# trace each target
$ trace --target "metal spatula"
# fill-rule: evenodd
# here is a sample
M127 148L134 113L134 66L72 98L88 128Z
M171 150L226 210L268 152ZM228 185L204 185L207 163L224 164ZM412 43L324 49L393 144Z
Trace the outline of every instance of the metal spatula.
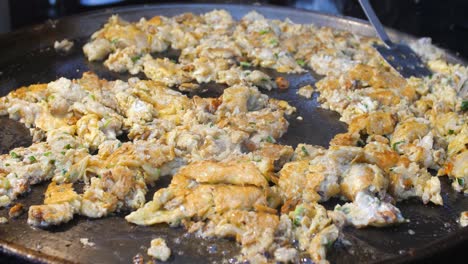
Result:
M368 0L358 0L364 10L366 15L375 29L379 37L384 43L384 45L380 45L374 44L374 47L387 62L398 72L404 77L408 78L412 76L419 77L430 76L432 73L424 64L415 52L411 48L406 45L393 43L385 31Z

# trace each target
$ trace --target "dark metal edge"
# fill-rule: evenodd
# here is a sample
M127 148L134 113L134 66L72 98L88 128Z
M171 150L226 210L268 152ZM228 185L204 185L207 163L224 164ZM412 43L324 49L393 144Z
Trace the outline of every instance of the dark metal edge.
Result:
M458 231L443 237L430 241L423 247L418 248L405 253L399 256L393 257L376 262L372 262L372 264L401 264L406 263L417 262L425 260L428 262L430 258L434 256L460 244L468 241L468 226Z
M73 264L76 262L70 262L70 261L53 256L34 250L12 243L0 239L0 253L1 253L21 259L36 264L48 263L53 264Z

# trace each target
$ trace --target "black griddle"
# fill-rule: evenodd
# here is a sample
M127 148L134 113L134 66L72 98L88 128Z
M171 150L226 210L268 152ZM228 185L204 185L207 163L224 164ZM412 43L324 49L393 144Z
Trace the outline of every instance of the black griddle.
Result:
M90 35L104 24L110 15L117 13L127 20L135 21L142 17L151 17L155 15L174 16L185 12L202 13L217 9L227 9L237 20L251 10L256 10L269 18L282 19L288 17L298 23L313 23L319 26L329 26L368 36L374 35L373 29L367 24L360 20L286 8L221 4L176 4L172 5L149 5L109 9L47 22L36 26L0 36L0 97L21 86L52 81L60 77L80 78L83 72L92 71L109 80L120 79L127 80L131 75L109 72L99 63L89 63L82 54L81 47L88 40ZM123 219L127 212L123 212L101 219L89 219L77 216L69 223L48 229L35 229L26 224L27 214L0 226L0 248L3 252L31 262L69 263L129 263L138 255L149 261L146 251L151 239L158 237L165 238L173 253L168 263L209 263L234 262L239 249L233 241L228 239L202 239L188 234L181 228L171 228L163 224L147 227L130 224ZM336 242L327 257L333 263L400 263L424 259L434 254L468 241L468 228L459 227L457 220L461 211L468 210L468 199L453 191L448 180L442 177L444 206L424 205L418 200L409 200L397 204L404 216L412 221L395 227L358 229L345 228L343 238L351 243ZM286 75L267 70L270 75L286 77L292 85L289 90L266 92L269 96L287 101L298 109L297 113L289 119L290 125L288 132L280 139L280 143L295 146L301 142L325 146L335 134L346 131L346 125L338 121L339 115L335 112L318 108L317 93L309 100L296 95L297 88L307 84L312 84L321 77L311 72L298 75ZM12 148L32 144L28 130L20 124L5 117L0 117L0 153L6 153ZM32 187L32 191L17 200L26 205L41 204L47 183ZM64 54L53 50L53 42L66 38L73 40L75 45L71 52ZM221 87L211 84L203 86L202 96L219 94ZM395 40L412 41L412 37L389 29L390 36ZM166 177L147 195L149 201L154 191L169 184L171 177ZM80 238L87 238L96 245L88 248L80 244ZM466 63L447 52L447 59L451 62ZM328 209L340 201L333 200L324 204ZM0 216L6 216L8 209L0 209ZM311 263L309 259L303 258L300 263Z

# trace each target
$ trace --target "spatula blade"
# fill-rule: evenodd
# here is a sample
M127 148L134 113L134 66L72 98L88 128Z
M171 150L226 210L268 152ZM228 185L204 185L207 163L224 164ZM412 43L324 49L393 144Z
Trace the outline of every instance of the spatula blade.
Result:
M403 77L408 78L412 76L419 77L423 77L432 75L432 73L424 64L417 54L409 47L405 45L401 44L394 44L389 48L385 46L381 45L374 44L374 47L380 54L396 71L400 73Z

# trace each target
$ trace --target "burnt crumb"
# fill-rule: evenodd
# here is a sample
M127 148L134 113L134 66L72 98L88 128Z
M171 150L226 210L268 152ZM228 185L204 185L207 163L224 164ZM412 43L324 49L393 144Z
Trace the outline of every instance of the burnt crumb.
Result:
M18 203L14 205L14 206L10 208L9 213L9 217L12 218L16 218L20 216L24 211L24 205L20 203Z
M277 77L275 81L277 85L280 90L285 90L289 88L289 84L290 85L288 80L283 77Z
M143 264L144 262L144 256L143 258L142 254L139 253L133 257L132 262L134 264Z

